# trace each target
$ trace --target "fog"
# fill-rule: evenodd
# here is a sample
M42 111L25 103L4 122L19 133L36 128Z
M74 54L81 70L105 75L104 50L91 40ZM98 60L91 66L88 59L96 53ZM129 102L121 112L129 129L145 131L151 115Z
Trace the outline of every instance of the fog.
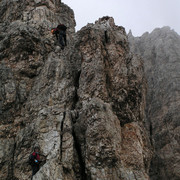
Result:
M150 32L157 27L169 26L173 29L180 34L180 0L125 0L127 1L121 0L88 0L90 1L84 0L63 0L61 1L71 7L74 11L75 15L76 23L77 24L76 29L77 30L84 26L88 23L93 23L101 17L108 15L114 18L117 25L125 27L127 33L131 29L134 36L139 36L146 32Z

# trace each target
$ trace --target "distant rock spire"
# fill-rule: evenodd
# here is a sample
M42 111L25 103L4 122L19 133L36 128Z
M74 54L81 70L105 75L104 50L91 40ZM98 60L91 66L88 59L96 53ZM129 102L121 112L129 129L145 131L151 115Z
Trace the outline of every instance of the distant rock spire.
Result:
M133 36L131 28L128 33L128 36Z

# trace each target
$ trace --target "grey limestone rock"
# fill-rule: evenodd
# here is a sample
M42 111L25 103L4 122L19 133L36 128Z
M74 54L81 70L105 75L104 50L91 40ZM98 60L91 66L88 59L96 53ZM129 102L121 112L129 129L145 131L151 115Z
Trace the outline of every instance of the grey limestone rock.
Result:
M83 180L87 179L98 180L115 180L120 179L125 180L134 179L149 180L149 170L152 154L151 144L145 128L145 109L146 81L144 76L143 63L141 59L130 52L127 36L123 27L116 26L113 19L109 17L101 18L93 24L89 24L76 33L74 29L75 23L73 11L67 6L59 1L41 0L24 1L20 0L1 0L0 5L1 20L0 25L0 75L1 79L0 86L0 179L14 180L26 180L31 178L31 168L27 161L33 147L38 145L40 147L41 167L37 174L33 177L33 180ZM67 45L64 50L54 45L55 38L50 33L51 29L60 23L67 25Z
M132 52L139 54L143 58L148 87L147 96L146 121L150 134L151 141L153 145L154 149L154 154L153 159L151 165L151 179L156 180L162 179L165 180L176 180L180 178L180 156L179 152L180 144L179 146L180 126L180 114L179 110L180 106L180 80L179 82L180 74L180 36L175 32L168 27L164 27L155 29L152 33L146 33L139 37L133 37L132 34L129 34L129 39Z

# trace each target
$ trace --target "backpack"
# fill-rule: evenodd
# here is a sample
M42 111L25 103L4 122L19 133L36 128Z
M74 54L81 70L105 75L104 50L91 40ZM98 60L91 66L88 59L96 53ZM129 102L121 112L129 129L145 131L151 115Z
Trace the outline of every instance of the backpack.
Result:
M67 27L63 24L59 24L57 27L57 29L61 30L66 31Z
M30 153L28 162L31 166L32 164L33 166L34 162L35 157L31 154Z

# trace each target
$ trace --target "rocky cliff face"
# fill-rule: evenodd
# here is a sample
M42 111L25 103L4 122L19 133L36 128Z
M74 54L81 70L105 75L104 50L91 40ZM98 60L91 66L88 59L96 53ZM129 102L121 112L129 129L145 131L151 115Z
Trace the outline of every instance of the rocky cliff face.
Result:
M154 147L154 156L151 165L151 179L156 180L162 179L167 180L171 179L174 180L180 179L180 153L179 155L180 129L179 123L180 115L179 111L180 105L180 83L179 79L180 75L180 36L168 27L165 27L161 29L156 29L151 33L146 33L141 37L134 38L131 33L129 35L129 39L131 46L132 51L142 56L144 60L145 72L147 79L148 88L147 95L147 107L146 109L147 125L149 129L151 141Z
M28 157L35 145L40 147L42 161L40 171L34 176L34 180L86 179L116 180L121 179L148 179L151 156L151 146L144 125L144 116L146 83L143 72L143 64L141 59L130 53L126 34L123 27L119 27L114 24L113 18L105 17L100 19L94 24L89 24L75 35L74 28L75 24L73 11L68 7L59 1L43 0L26 1L2 0L0 4L1 21L0 26L0 75L1 79L0 86L0 179L15 180L26 180L31 178L31 168L28 164ZM62 51L59 47L54 45L55 40L50 33L51 28L56 26L61 22L67 26L67 47Z

